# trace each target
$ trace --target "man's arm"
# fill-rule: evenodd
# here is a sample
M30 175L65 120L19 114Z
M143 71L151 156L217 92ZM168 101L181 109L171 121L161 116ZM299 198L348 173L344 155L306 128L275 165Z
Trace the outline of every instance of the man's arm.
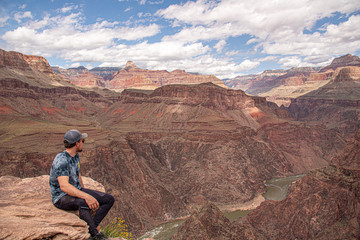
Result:
M67 176L60 176L58 177L57 177L61 190L71 196L81 198L85 200L90 209L95 209L99 208L99 204L97 200L95 198L88 194L78 189L69 183L69 177Z
M83 182L80 172L79 174L79 178L80 184L82 188L85 188Z

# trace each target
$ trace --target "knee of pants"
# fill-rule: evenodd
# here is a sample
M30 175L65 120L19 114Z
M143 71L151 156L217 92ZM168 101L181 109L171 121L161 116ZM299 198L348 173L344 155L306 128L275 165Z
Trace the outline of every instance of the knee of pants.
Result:
M107 198L110 204L113 205L115 201L115 199L112 195L108 194L106 195L108 195Z

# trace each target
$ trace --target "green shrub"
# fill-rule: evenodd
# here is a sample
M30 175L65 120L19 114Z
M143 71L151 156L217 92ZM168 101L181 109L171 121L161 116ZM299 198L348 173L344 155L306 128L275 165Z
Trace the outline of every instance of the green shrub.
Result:
M121 237L128 240L135 240L135 239L132 235L130 231L129 233L128 227L124 220L120 218L115 218L114 220L103 228L102 227L101 231L105 236L110 237Z

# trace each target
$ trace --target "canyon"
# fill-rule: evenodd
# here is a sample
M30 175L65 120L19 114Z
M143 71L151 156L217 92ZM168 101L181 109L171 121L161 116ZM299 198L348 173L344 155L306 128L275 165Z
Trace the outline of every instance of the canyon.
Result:
M222 87L226 87L221 80L212 75L208 76L194 73L188 73L183 70L175 70L171 72L164 70L152 70L142 69L136 66L134 62L128 61L124 68L114 67L99 67L89 70L82 66L75 68L65 69L58 67L52 67L55 73L68 80L73 84L77 86L88 87L104 87L116 91L122 91L129 88L148 90L153 90L159 87L171 84L197 84L211 82Z
M249 94L265 97L268 100L276 103L280 106L283 105L287 107L291 104L291 100L307 94L328 84L337 75L339 70L345 67L350 67L354 69L352 72L353 73L352 78L356 79L360 77L359 71L360 67L360 58L349 54L334 59L330 65L321 68L319 67L315 68L311 67L292 68L288 70L267 70L260 74L239 76L235 78L223 80L225 84L233 89L240 89Z
M297 104L300 99L294 99L289 108L281 107L261 96L251 96L242 91L223 87L216 77L192 74L179 70L171 72L143 70L129 62L124 69L98 69L96 73L83 68L76 69L70 74L51 68L45 58L0 50L0 176L13 176L23 178L35 177L49 174L51 163L56 154L63 149L62 141L64 133L70 129L76 128L89 134L80 158L82 175L90 177L104 185L106 191L114 195L116 202L105 222L119 216L125 220L134 234L138 235L161 223L189 215L200 210L209 202L214 203L211 212L216 212L215 207L239 206L263 194L267 190L263 182L271 178L311 172L315 169L321 169L342 159L332 160L345 148L353 149L348 142L356 142L356 129L359 123L359 107L354 99L348 98L349 94L337 95L334 91L343 91L350 84L353 89L352 95L356 96L358 89L357 66L343 66L335 68L323 88L317 88L324 95L320 98L307 96L308 111L303 109L307 104ZM337 118L327 120L320 108L325 102L329 110L335 106ZM130 76L132 86L122 85L121 76ZM95 75L100 81L92 81L92 87L87 86L87 76ZM350 154L346 159L349 163L357 165L358 157ZM146 80L146 87L131 89L138 83L138 79ZM107 89L112 80L114 89L122 92ZM344 170L324 170L340 174ZM271 211L268 203L262 212ZM69 76L76 76L76 81Z
M184 239L230 239L313 239L358 239L360 235L359 188L360 178L360 170L358 166L360 159L359 143L360 137L360 130L355 137L333 160L334 165L308 172L306 176L292 184L287 197L281 201L267 200L254 210L243 218L231 222L223 215L215 204L209 202L200 210L189 217L171 240ZM349 159L353 160L351 166L347 165Z

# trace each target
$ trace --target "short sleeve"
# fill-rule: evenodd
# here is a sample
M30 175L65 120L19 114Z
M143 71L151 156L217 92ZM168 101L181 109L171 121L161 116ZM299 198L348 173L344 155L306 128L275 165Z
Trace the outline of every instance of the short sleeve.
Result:
M55 176L55 177L62 176L68 176L70 175L70 171L69 166L66 160L66 159L59 157L55 162L53 165L53 172Z

